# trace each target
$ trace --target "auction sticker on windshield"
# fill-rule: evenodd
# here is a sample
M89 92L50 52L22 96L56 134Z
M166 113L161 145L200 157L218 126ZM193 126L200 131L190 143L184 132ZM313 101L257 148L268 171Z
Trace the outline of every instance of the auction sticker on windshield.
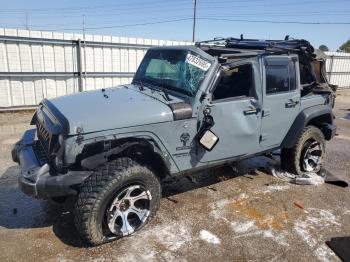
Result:
M201 58L191 54L188 54L186 57L186 63L188 63L201 69L204 71L206 71L210 68L211 64L211 63L208 62Z

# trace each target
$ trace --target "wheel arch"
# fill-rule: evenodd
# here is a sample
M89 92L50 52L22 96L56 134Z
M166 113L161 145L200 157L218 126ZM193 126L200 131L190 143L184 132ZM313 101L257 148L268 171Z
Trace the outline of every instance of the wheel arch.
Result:
M296 118L293 123L282 142L281 145L282 148L292 148L305 127L312 125L320 129L324 135L327 141L333 137L335 128L333 124L333 115L332 110L329 106L325 105L319 105L302 110Z
M152 169L160 179L163 179L171 174L171 171L175 164L168 153L164 151L156 141L150 137L125 137L117 139L112 139L94 142L85 144L80 154L75 158L83 169L93 170L97 167L117 158L122 157L128 157L139 163Z

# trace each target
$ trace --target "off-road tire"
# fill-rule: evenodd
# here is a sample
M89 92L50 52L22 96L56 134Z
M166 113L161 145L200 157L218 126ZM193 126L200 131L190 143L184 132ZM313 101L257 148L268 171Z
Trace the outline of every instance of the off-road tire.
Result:
M118 190L128 185L135 183L141 183L151 194L152 198L150 201L149 215L147 219L138 230L146 224L156 213L159 207L161 195L161 188L160 183L156 175L148 168L137 163L129 158L120 158L107 163L96 170L91 176L87 178L81 186L75 206L74 210L75 214L75 225L83 241L89 245L94 246L102 244L123 237L114 235L109 230L104 224L104 218L107 205Z
M320 129L314 126L306 126L298 138L296 143L293 148L281 148L281 166L288 171L296 175L301 176L306 172L302 167L301 164L302 151L305 143L310 139L316 140L320 145L322 149L322 154L319 166L315 172L317 173L321 171L324 165L325 158L326 154L325 148L326 148L325 144L325 139L323 134Z

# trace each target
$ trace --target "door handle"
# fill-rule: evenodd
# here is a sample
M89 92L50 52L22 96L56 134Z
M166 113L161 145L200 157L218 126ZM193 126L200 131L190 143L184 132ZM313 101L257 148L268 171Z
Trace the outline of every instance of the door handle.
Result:
M246 115L251 114L255 114L259 112L260 111L256 108L252 106L249 107L245 110L242 112Z
M294 108L298 103L299 105L299 101L296 101L292 99L289 100L289 101L285 103L285 107L288 108Z

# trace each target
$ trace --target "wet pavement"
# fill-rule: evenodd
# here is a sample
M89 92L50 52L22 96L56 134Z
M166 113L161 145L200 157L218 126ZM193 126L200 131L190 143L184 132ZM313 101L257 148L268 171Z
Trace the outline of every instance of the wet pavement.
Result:
M153 261L267 261L340 261L324 242L332 237L350 236L350 189L328 184L317 186L301 186L282 181L269 175L261 167L272 161L268 158L260 157L244 162L233 168L228 166L193 175L191 179L184 177L175 182L165 184L160 209L155 219L148 224L142 231L124 239L94 248L85 247L78 237L74 227L69 205L65 207L46 201L33 199L22 194L17 186L18 167L10 160L10 148L27 127L32 113L0 114L0 261ZM339 94L335 108L339 133L327 146L327 170L345 180L350 180L350 94Z

